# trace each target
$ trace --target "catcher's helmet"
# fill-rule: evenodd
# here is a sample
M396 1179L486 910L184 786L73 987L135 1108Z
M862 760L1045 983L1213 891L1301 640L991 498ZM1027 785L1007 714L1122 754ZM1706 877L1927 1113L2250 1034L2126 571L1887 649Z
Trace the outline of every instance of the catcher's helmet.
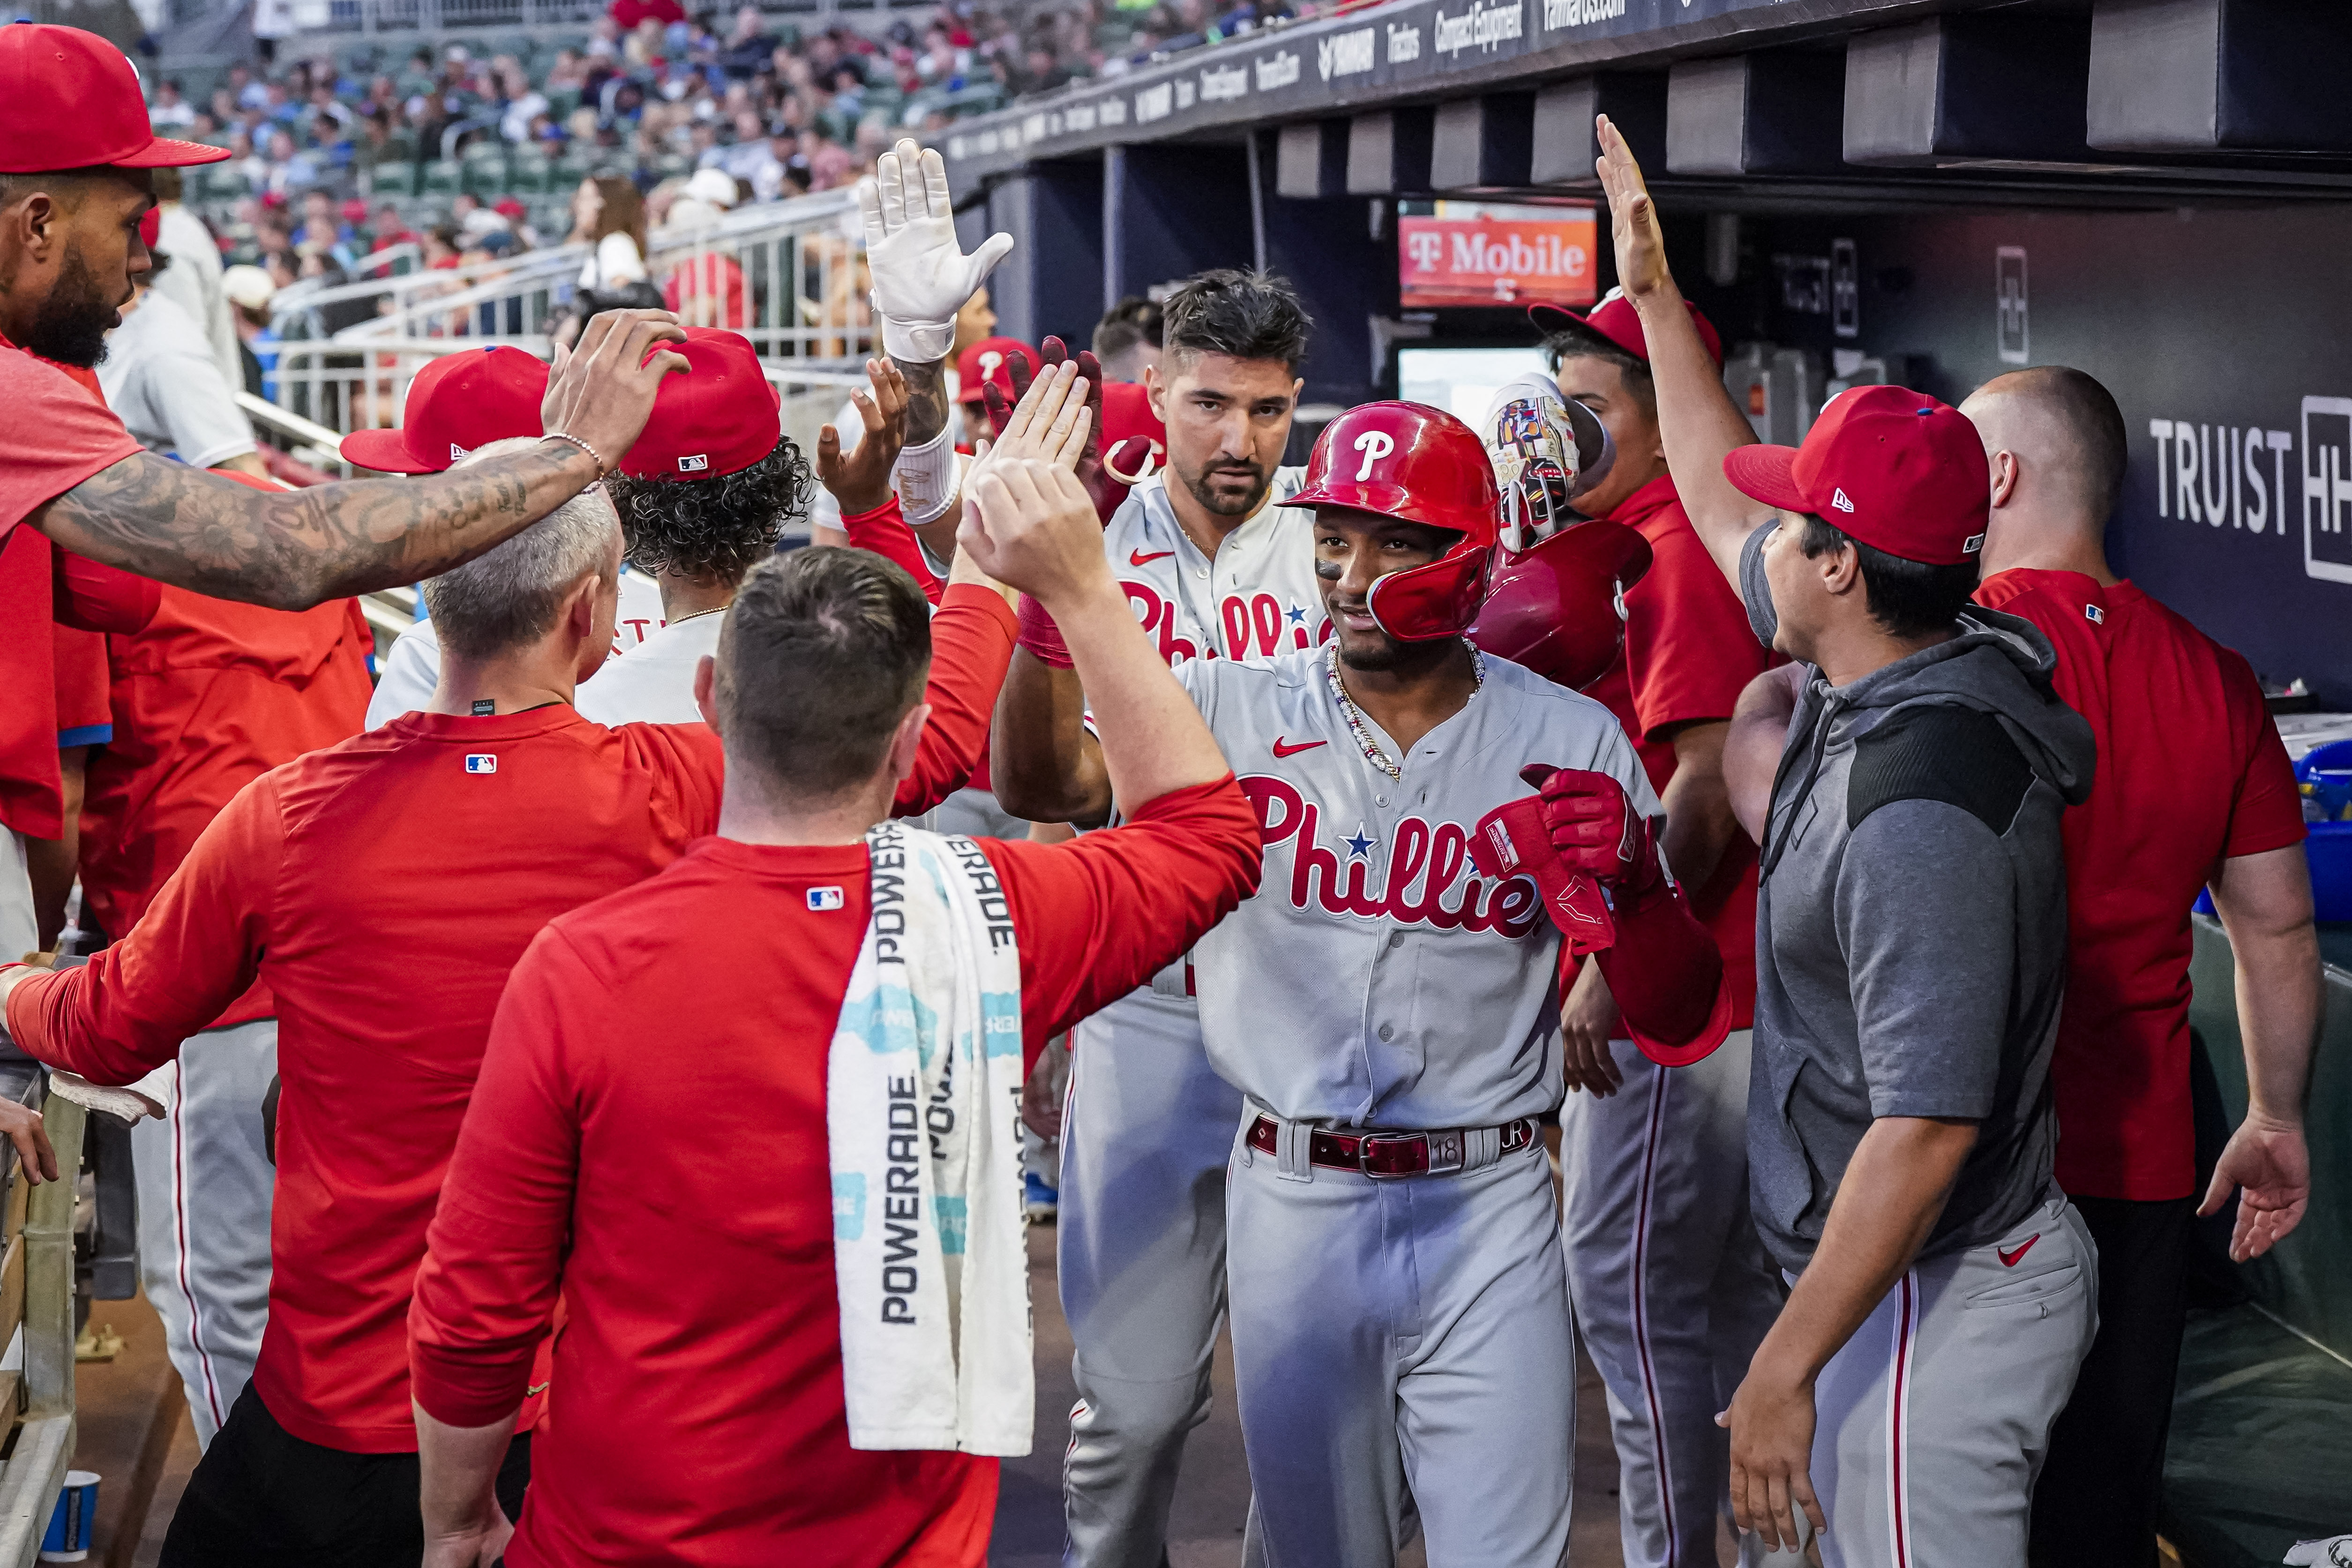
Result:
M1381 401L1353 407L1324 428L1310 455L1305 487L1288 505L1346 508L1424 525L1461 536L1437 561L1382 576L1367 595L1372 617L1389 636L1406 641L1432 640L1462 633L1474 620L1485 594L1489 563L1496 539L1499 502L1492 467L1478 437L1465 425L1443 410L1411 402Z
M1614 663L1623 640L1623 592L1644 575L1652 562L1651 545L1637 531L1622 523L1596 521L1575 523L1524 551L1500 553L1485 600L1467 635L1483 651L1512 660L1559 684L1580 689L1594 681Z

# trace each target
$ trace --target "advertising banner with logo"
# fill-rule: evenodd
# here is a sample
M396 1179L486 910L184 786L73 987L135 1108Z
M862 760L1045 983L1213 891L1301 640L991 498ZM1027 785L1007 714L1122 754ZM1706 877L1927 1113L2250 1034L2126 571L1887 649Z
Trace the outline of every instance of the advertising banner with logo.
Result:
M1407 309L1449 306L1521 306L1536 302L1585 306L1598 299L1594 254L1596 222L1592 208L1440 202L1402 204L1397 219L1401 303Z

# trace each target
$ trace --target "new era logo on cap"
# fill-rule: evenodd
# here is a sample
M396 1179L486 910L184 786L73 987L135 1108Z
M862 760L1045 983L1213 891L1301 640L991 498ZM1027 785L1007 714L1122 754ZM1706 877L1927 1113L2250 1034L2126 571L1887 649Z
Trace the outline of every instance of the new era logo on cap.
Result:
M680 457L676 460L679 472L695 472L707 471L709 460L707 454L694 454Z
M1854 505L1841 488L1834 491L1832 503L1833 508L1843 512L1852 513L1855 510Z

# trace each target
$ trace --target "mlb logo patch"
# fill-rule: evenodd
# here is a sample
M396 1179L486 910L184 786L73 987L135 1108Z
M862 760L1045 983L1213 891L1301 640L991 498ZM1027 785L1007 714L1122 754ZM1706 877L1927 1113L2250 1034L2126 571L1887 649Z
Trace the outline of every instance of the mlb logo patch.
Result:
M691 472L707 471L709 465L709 458L707 454L696 454L678 457L677 462L679 472Z
M482 774L494 773L498 771L499 760L496 754L481 753L468 753L464 758L465 770L470 774Z
M2084 606L2084 613L2088 620L2095 624L2104 625L2105 610L2099 605L2091 604Z
M1982 532L1967 537L1961 547L1964 554L1972 554L1979 552L1984 542L1985 536Z
M806 907L813 911L835 911L843 909L845 902L844 889L838 886L826 886L809 889L806 895Z

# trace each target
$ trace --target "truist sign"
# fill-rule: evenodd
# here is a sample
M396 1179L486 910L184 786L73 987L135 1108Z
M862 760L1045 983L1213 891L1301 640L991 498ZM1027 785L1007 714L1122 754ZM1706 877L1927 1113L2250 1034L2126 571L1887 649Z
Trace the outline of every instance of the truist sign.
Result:
M2352 397L2303 396L2297 429L2264 428L2260 425L2157 418L2147 424L2155 446L2158 516L2254 536L2299 537L2305 575L2324 581L2352 584Z

